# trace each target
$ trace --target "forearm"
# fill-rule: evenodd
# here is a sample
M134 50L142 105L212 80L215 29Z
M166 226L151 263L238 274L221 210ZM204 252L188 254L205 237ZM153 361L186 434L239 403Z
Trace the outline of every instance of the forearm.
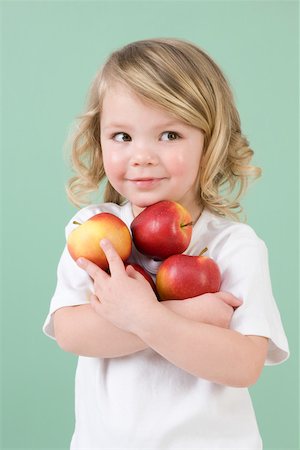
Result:
M155 308L152 315L144 320L139 329L133 330L146 344L170 362L195 376L221 384L238 387L244 387L253 384L258 377L263 363L263 356L251 338L231 330L207 324L196 322L180 316L165 308Z
M148 347L138 336L120 329L94 312L90 304L63 308L56 311L54 317L54 323L55 335L58 345L65 351L73 353L80 356L109 358L122 356L142 350Z
M139 337L132 333L122 330L100 316L88 304L78 306L61 308L55 312L54 321L55 335L58 343L63 350L82 356L94 357L111 358L128 355L148 348L148 345ZM167 309L187 318L193 319L193 315L194 311L190 308L188 303L176 301L169 301L160 303Z

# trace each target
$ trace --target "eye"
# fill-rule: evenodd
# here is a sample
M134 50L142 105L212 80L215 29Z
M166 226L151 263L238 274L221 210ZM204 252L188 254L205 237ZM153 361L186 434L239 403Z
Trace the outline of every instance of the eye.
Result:
M171 141L176 140L180 138L179 134L173 131L167 131L161 134L161 140L166 141Z
M126 133L122 132L118 132L113 135L113 139L118 142L126 142L131 141L131 137Z

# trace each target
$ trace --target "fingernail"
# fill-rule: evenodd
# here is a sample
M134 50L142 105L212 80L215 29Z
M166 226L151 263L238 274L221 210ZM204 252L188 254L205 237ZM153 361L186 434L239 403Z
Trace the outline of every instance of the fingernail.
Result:
M109 243L108 239L104 238L105 239L101 239L100 244L101 247L105 249L106 248L108 247Z
M76 262L80 267L83 267L85 262L83 258L82 259L81 257L77 259Z

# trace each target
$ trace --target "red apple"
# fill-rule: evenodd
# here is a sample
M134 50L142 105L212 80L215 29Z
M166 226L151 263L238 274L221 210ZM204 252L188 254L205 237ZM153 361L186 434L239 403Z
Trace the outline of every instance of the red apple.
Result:
M80 257L83 257L93 262L105 271L108 267L108 263L104 253L100 246L100 240L106 238L110 240L119 255L123 261L127 260L131 253L132 244L130 232L128 228L124 222L116 216L110 213L105 213L103 212L95 215L82 224L75 222L73 222L79 225L70 234L67 241L67 247L73 259L76 260Z
M140 265L136 263L126 263L125 266L131 265L129 266L131 266L137 271L142 274L147 281L148 281L155 293L157 293L156 286L150 274Z
M182 300L198 296L207 293L213 293L219 291L221 283L221 274L218 266L214 260L208 257L202 255L207 249L206 247L199 256L193 256L181 254L175 255L168 258L160 265L156 278L156 284L158 293L161 300Z
M145 208L132 222L131 227L133 241L138 251L153 258L160 259L164 259L172 255L184 252L187 248L190 242L192 233L192 219L190 214L183 206L176 202L165 200L167 201L161 201Z

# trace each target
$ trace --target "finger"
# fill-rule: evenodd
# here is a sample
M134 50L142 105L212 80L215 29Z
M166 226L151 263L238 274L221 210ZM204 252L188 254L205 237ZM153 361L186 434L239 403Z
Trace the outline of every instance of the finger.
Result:
M218 293L221 299L227 304L235 308L239 307L243 302L239 299L230 293L221 291L221 292Z
M126 273L127 273L129 277L134 278L135 278L135 276L137 272L131 265L129 265L125 267Z
M101 303L99 298L94 294L91 294L90 299L91 305L93 305L94 306L99 304L100 303Z
M126 270L127 275L130 277L138 280L139 279L145 279L143 275L137 270L132 266L131 265L127 265L125 270Z
M112 276L115 274L116 275L120 274L120 273L125 271L124 263L123 262L119 255L112 244L108 239L103 239L100 241L100 245L107 259L109 265L109 269Z
M90 275L93 280L98 279L99 281L107 279L108 276L107 273L102 270L102 269L92 262L82 257L81 257L75 262L79 265L78 266L84 270Z
M101 303L99 299L96 295L92 294L90 298L90 302L92 309L96 311L97 312L99 312L99 310L101 307Z

